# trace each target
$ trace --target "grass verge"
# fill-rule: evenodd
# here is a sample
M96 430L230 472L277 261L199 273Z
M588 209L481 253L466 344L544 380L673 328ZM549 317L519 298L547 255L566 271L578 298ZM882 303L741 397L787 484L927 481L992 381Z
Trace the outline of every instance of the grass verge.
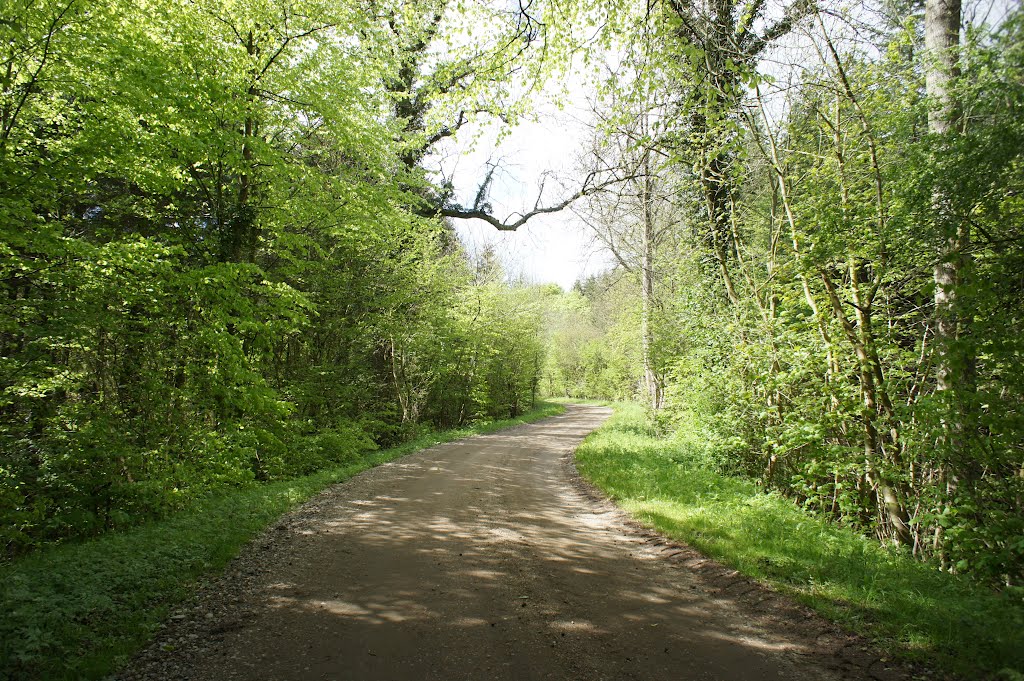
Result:
M99 679L111 673L152 637L171 609L193 593L200 580L220 571L253 536L284 513L328 486L347 479L364 470L424 448L474 434L491 432L565 412L563 406L541 402L538 408L516 419L479 423L465 429L426 434L395 448L374 453L358 463L295 479L225 492L198 503L194 508L158 522L87 541L44 549L0 568L0 679Z
M614 416L586 440L576 454L579 471L641 521L746 574L790 594L832 620L873 639L886 651L968 678L1024 680L1024 608L1020 592L998 594L965 579L943 573L846 529L811 516L777 494L764 494L753 482L721 475L708 470L684 440L665 440L653 436L642 406L618 404Z

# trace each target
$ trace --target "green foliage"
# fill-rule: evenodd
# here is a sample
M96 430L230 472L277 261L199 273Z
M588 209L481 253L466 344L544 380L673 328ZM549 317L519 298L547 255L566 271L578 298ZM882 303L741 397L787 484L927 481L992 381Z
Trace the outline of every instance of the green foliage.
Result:
M11 330L8 342L30 350L12 355L4 367L3 439L0 444L9 499L16 495L21 501L0 511L9 550L36 541L98 532L176 505L182 480L199 479L203 484L252 480L258 449L240 445L245 432L266 432L269 438L289 411L251 368L252 351L245 349L297 325L304 316L302 299L292 290L260 281L252 267L225 264L185 270L182 251L145 238L94 247L86 243L69 243L74 250L49 265L61 273L50 282L48 294L27 312L28 305L17 305L21 314L40 317ZM219 432L209 432L203 423L219 422ZM252 297L266 297L268 302L256 308Z
M0 61L0 538L7 558L46 543L101 533L164 515L213 490L277 480L358 458L378 445L392 445L431 427L523 412L533 404L538 344L531 313L517 311L525 294L496 281L488 290L476 284L449 227L424 205L439 192L417 165L449 114L458 121L460 106L501 112L508 89L503 65L514 46L497 35L482 53L456 35L461 19L434 2L376 8L308 0L295 3L160 0L141 9L130 2L40 2L4 4ZM451 60L421 82L401 83L425 54L440 55L451 42ZM468 370L455 348L472 348L485 362ZM418 93L421 119L410 120L406 98ZM468 312L474 296L487 299L478 316ZM417 19L434 16L441 25L420 26ZM508 21L481 8L478 15Z
M765 491L750 480L722 475L707 465L709 459L700 422L693 422L669 439L656 437L643 409L636 404L617 405L614 417L582 444L576 455L580 471L642 521L747 574L795 596L828 617L869 636L890 651L975 679L1024 671L1024 607L1016 590L997 594L966 579L934 571L901 551L885 549L859 533L811 516L777 493Z
M660 432L699 432L690 448L710 471L744 475L794 500L807 511L909 551L934 567L1004 588L1019 587L1023 579L1024 436L1020 317L1022 133L1022 13L1015 10L997 28L973 27L958 57L964 76L953 81L949 96L960 113L958 128L943 135L928 134L928 112L941 104L927 99L918 17L878 17L878 44L871 51L850 40L842 24L810 27L821 61L803 65L784 88L751 73L758 57L743 46L698 40L705 16L692 16L681 25L653 14L633 38L628 83L609 78L604 94L617 108L606 114L604 149L648 144L669 161L657 173L656 181L679 189L671 196L651 199L650 211L680 216L654 269L657 304L651 318L653 372L664 378L664 399L655 421ZM576 334L554 342L546 382L561 394L596 397L615 394L584 379L603 370L585 365L587 346L608 354L621 341L608 329L576 323ZM672 96L658 98L652 114L660 132L641 142L621 131L636 128L634 101L667 86ZM936 262L955 264L951 324L936 302ZM623 320L641 305L636 287L615 308ZM737 26L726 2L712 37ZM627 191L617 190L610 203L636 201ZM633 386L641 381L634 363Z
M357 461L366 453L377 449L376 445L361 428L354 424L347 424L331 430L322 431L304 438L299 446L299 450L287 457L282 457L276 462L282 469L273 477L288 477L294 475L305 475L332 466L351 464Z
M634 283L616 270L577 285L572 291L549 296L545 301L545 356L541 384L546 395L576 398L627 399L637 396L642 376L642 361L639 355L638 310L629 288Z

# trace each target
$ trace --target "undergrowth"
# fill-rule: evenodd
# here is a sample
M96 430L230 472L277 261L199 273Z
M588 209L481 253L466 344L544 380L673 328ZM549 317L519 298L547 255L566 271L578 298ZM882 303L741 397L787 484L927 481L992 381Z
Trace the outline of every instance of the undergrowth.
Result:
M329 486L369 468L431 446L474 434L491 432L565 412L561 405L541 403L537 409L516 419L480 423L465 429L426 434L392 449L369 454L357 462L299 478L230 491L199 501L191 508L164 520L85 541L46 548L0 568L0 679L98 679L108 675L151 638L171 609L194 593L199 581L221 571L247 541L285 512Z
M1019 590L996 593L965 578L950 575L854 532L812 516L777 494L765 493L753 481L717 474L707 465L702 448L684 435L671 440L655 437L642 406L619 404L613 417L586 440L577 452L578 470L639 520L754 578L790 594L832 620L865 635L890 652L968 678L1024 680L1024 607Z

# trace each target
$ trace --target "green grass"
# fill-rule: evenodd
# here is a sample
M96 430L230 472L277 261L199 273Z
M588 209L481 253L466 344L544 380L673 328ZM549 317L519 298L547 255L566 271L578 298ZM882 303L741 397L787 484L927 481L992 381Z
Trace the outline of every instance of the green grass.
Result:
M565 412L562 406L542 402L537 409L516 419L480 423L466 429L427 434L395 448L374 453L359 463L295 479L226 492L198 503L195 507L164 520L119 533L111 533L89 541L46 548L0 568L0 679L99 679L109 674L149 640L173 607L190 597L201 580L219 572L251 538L285 512L332 484L343 481L366 469L439 443L473 434L490 432Z
M582 445L577 454L578 470L639 520L752 577L791 594L825 616L875 640L885 651L969 678L1023 679L1024 668L1024 606L1019 592L998 594L966 579L955 577L890 550L852 531L811 516L777 494L764 494L753 482L714 473L701 464L700 457L682 440L663 440L651 435L642 406L619 405L614 416Z

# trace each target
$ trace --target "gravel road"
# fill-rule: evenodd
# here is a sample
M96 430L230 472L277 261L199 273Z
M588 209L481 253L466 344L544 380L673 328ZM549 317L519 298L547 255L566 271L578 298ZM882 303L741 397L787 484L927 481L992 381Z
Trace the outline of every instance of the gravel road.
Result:
M369 471L327 491L285 518L252 543L218 580L205 586L197 600L173 615L155 643L118 675L123 680L183 679L522 680L828 680L905 678L861 641L831 627L792 602L694 553L639 528L577 478L570 456L583 438L609 416L608 408L573 406L564 415L512 429L441 445Z

